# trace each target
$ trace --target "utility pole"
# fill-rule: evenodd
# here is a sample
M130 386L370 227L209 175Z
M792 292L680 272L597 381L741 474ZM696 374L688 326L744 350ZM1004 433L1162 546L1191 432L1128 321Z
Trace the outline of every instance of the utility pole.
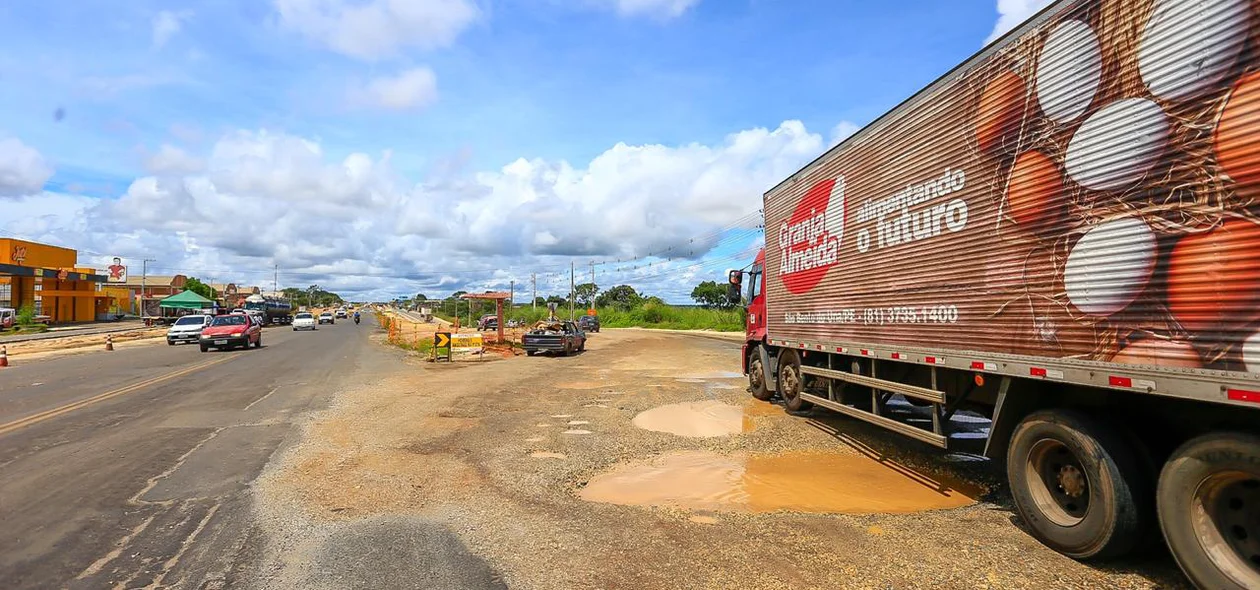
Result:
M594 286L596 282L595 277L595 264L593 260L591 263L591 284ZM594 293L592 293L592 298L590 304L590 309L595 309L595 300Z
M509 312L511 310L514 298L514 285L515 281L510 279L510 295L508 301Z
M574 318L575 283L575 263L571 260L571 280L570 303L570 319Z
M274 266L273 277L273 296L276 296L278 289L278 264Z
M143 318L145 314L145 295L147 284L147 263L157 261L154 259L146 259L148 258L142 260L142 282L140 294L139 311L139 316Z
M532 295L531 304L532 302L532 309L536 310L537 291L536 286L536 273L531 273Z

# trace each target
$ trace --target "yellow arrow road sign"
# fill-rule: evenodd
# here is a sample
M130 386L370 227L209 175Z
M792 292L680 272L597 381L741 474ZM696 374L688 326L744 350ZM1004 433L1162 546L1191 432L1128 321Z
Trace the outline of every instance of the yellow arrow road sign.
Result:
M435 337L434 348L448 348L450 345L450 333L435 333Z

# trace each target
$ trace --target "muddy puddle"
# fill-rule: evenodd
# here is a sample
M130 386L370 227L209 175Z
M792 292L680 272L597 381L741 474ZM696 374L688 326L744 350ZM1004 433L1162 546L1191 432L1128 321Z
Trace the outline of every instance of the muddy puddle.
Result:
M974 504L985 490L975 485L921 473L899 464L879 461L860 455L801 452L778 455L720 455L706 451L687 451L662 455L650 461L627 465L593 479L578 493L582 499L594 502L640 506L666 506L687 509L744 512L788 511L814 513L867 514L874 513L906 513L962 507Z
M743 409L714 400L677 403L657 407L640 413L633 418L632 422L635 426L643 429L689 437L712 437L723 436L745 432L751 424L745 420Z

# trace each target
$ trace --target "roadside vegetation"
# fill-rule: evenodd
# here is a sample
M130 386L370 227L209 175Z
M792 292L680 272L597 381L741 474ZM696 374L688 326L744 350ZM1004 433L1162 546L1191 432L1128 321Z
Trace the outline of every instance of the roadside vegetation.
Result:
M27 334L40 333L47 331L50 326L36 321L36 312L34 306L27 304L17 310L14 319L13 331Z
M576 285L573 315L582 315L594 304L602 327L724 331L739 332L744 330L744 309L725 300L725 287L710 280L698 284L691 294L698 306L670 305L658 297L640 293L628 285L619 285L601 292L594 283ZM482 315L495 313L493 302L478 300L469 301L459 298L465 291L458 291L444 299L429 299L422 294L410 299L399 299L394 303L404 307L427 308L437 317L452 322L458 314L461 324L468 325L470 316L474 324ZM570 316L569 299L555 295L547 297L539 297L532 303L523 303L510 310L505 310L505 319L532 323L547 318L549 304L555 303L557 317L566 318Z

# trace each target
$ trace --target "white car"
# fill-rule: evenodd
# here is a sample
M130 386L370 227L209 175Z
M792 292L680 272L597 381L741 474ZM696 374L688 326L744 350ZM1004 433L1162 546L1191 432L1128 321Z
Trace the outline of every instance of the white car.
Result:
M332 313L328 312L322 312L318 317L318 323L321 324L325 323L334 324L335 322L334 318Z
M292 323L292 327L294 331L301 330L316 330L317 328L315 316L308 312L300 312L296 314Z
M348 315L346 309L338 309L336 312L336 319L347 319Z
M189 343L193 343L197 342L202 329L210 323L213 317L209 315L199 314L189 315L179 318L168 330L166 337L169 345L174 345L181 342Z

